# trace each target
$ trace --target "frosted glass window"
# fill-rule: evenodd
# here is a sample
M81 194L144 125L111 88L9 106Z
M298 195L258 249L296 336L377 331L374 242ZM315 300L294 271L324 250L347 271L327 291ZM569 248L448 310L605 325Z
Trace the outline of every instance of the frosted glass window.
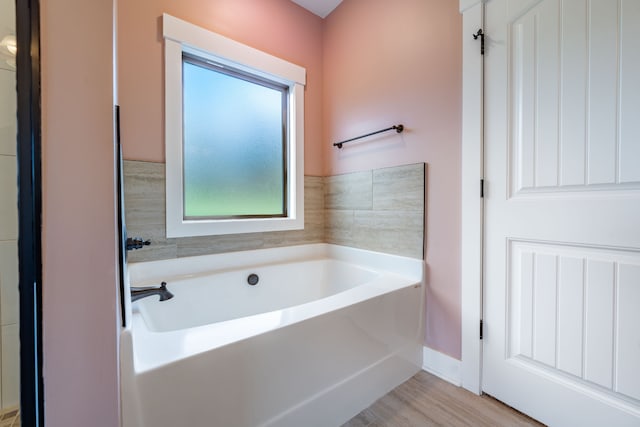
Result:
M164 13L162 27L164 42L164 77L166 221L166 237L171 238L295 230L304 229L304 87L306 83L306 70L302 67Z
M261 217L286 216L286 167L287 103L288 88L244 73L185 55L183 59L183 190L185 219Z

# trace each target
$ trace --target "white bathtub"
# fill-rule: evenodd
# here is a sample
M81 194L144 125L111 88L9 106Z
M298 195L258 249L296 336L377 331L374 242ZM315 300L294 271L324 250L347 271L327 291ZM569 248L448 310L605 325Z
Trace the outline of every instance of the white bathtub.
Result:
M422 348L423 261L331 245L319 244L130 264L129 271L130 286L146 286L165 281L174 298L161 303L156 297L145 298L128 307L128 325L121 335L121 371L123 427L148 427L181 426L199 427L286 426L338 426L420 370ZM253 287L246 282L249 274L258 274L259 282Z

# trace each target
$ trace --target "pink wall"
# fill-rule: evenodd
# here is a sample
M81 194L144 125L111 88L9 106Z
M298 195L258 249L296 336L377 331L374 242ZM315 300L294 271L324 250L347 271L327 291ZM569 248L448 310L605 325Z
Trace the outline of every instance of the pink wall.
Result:
M324 20L324 69L323 128L324 172L328 175L419 162L427 162L426 260L427 264L426 345L458 359L461 354L460 289L461 94L462 56L461 29L462 21L458 9L458 2L449 0L346 0ZM390 133L338 150L332 147L331 143L392 125L402 123L407 127L403 134Z
M321 143L322 125L322 19L291 2L279 0L139 0L119 2L118 22L119 40L119 102L121 106L122 118L121 132L125 159L164 162L164 90L162 30L160 18L164 12L302 66L307 69L307 83L305 91L305 175L321 175L323 171Z
M119 424L117 343L118 329L114 192L113 99L112 81L113 73L113 0L108 0L41 0L41 13L43 192L43 320L45 419L47 427L78 426L113 427Z

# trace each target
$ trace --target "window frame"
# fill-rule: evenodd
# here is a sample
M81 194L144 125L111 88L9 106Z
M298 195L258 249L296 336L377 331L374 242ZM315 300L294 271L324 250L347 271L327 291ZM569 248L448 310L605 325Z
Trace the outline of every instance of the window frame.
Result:
M276 91L280 93L280 112L281 122L278 124L282 132L279 142L280 147L282 164L280 169L282 173L282 181L280 182L282 191L282 202L280 206L282 213L274 214L255 213L251 214L241 214L200 216L184 214L184 220L204 220L209 219L216 220L232 218L242 219L253 218L263 218L286 217L288 209L288 196L287 185L288 181L287 162L289 155L288 130L289 126L288 113L290 107L288 102L289 92L289 86L259 77L254 74L249 74L230 67L189 54L183 52L182 60L183 70L183 74L185 71L185 65L187 64L205 69L213 73L217 73L252 84L257 85ZM186 189L189 185L183 184L183 206L187 205ZM183 178L185 183L187 179L183 167ZM183 94L183 117L185 112L184 101L184 91ZM183 140L183 154L186 158L185 151L185 146ZM185 134L183 131L183 139Z
M163 13L163 30L165 57L165 131L166 183L166 232L168 238L196 236L233 234L304 229L304 86L306 82L306 70L299 66L169 15ZM183 104L182 81L183 54L230 67L244 73L288 86L288 127L285 169L286 216L185 219L184 213L183 142Z

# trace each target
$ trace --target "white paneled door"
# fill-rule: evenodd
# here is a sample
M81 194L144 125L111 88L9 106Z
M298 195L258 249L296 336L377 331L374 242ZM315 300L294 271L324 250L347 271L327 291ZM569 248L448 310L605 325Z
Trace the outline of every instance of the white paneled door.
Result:
M640 426L640 0L489 0L486 5L485 110L485 241L483 391L551 426Z

